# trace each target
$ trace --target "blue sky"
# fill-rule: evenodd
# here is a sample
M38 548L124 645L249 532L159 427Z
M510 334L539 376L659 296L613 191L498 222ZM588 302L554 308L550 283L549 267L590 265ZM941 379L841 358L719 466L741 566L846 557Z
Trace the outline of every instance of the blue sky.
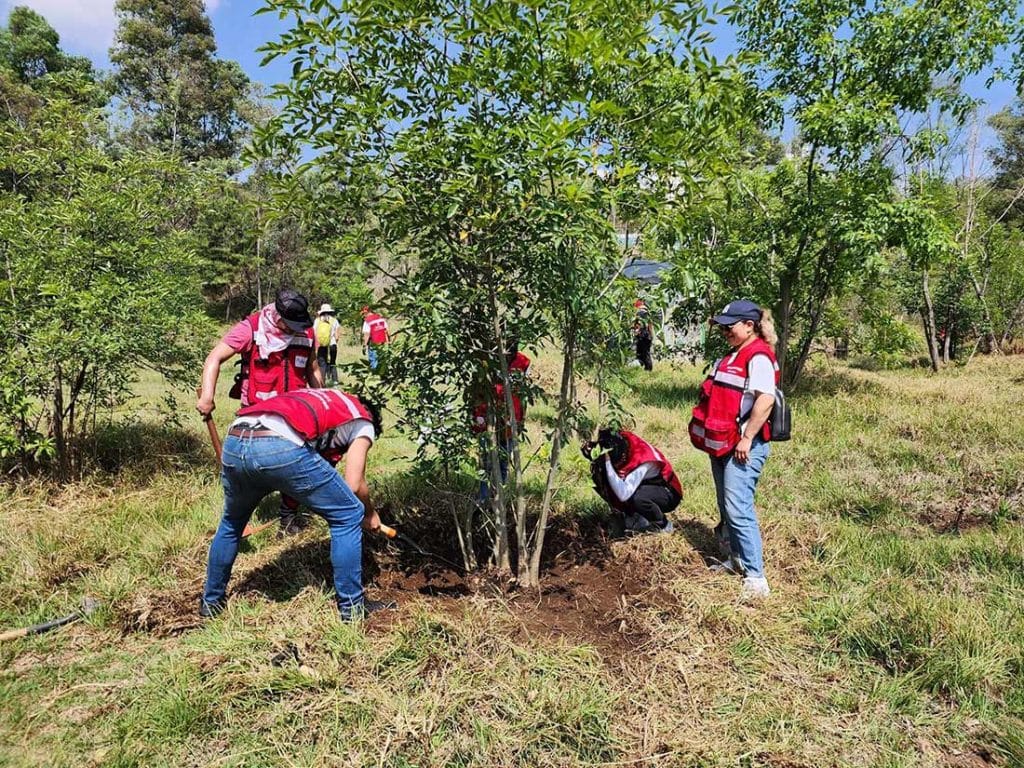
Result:
M238 60L251 79L268 84L287 81L290 75L290 65L284 61L277 61L266 67L260 67L261 56L255 50L267 41L274 40L289 28L288 22L279 20L275 14L252 15L263 4L258 0L206 0L207 11L213 24L220 58ZM16 5L28 5L47 18L60 35L63 48L72 53L89 56L101 69L109 67L108 51L113 40L115 25L114 0L0 0L0 17L5 21L10 9ZM997 83L989 90L985 85L986 76L977 76L969 83L968 90L974 96L984 99L983 115L992 114L1011 102L1014 94L1014 86L1005 82ZM723 56L734 48L735 43L729 30L720 28L721 39L715 46L716 52ZM991 132L986 131L981 141L983 147L992 142Z

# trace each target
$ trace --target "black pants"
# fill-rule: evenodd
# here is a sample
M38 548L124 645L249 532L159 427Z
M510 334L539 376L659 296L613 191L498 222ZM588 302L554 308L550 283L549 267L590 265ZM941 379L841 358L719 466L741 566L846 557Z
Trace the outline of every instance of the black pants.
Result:
M637 359L647 371L653 370L653 360L651 355L652 341L650 338L642 338L638 337L636 340L636 353Z
M318 347L317 354L318 360L322 368L324 368L328 365L332 366L336 364L337 356L337 345L331 344L332 345Z
M641 485L627 503L628 510L626 514L638 514L647 519L650 523L663 527L666 519L665 515L675 509L680 503L680 496L671 488L663 484L646 483Z

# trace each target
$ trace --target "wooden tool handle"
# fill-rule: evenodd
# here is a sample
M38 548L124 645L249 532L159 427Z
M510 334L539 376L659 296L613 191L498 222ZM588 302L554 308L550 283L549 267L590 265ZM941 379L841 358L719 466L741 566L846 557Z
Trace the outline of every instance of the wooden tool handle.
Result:
M395 538L398 532L393 528L384 524L381 524L379 530L380 533L390 538Z

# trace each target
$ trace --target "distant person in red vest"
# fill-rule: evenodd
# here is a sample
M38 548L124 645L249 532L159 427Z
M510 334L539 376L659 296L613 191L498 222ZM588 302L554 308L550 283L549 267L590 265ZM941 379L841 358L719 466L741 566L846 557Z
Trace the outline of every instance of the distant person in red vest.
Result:
M525 411L519 391L529 374L531 363L530 358L518 350L518 344L512 341L506 354L513 410L518 433L522 434ZM502 484L507 480L508 461L512 450L511 439L511 426L508 422L504 388L502 383L494 384L494 400L498 408L497 419L502 440L499 445L499 467ZM482 480L477 500L481 503L487 499L489 492L490 462L483 434L487 427L488 404L485 398L473 406L471 428L473 432L481 435L482 464L489 480Z
M597 440L583 443L580 450L591 464L591 474L597 494L622 516L626 534L672 532L673 526L667 515L677 508L682 498L682 488L670 462L659 450L631 432L623 430L600 429ZM601 451L596 456L593 451L599 447Z
M206 417L215 409L214 398L221 365L238 353L241 359L241 371L237 376L228 397L241 400L243 408L282 393L306 387L323 387L323 376L317 361L315 340L306 297L287 287L277 291L275 301L233 326L207 356L203 369L201 390L196 407ZM298 503L283 495L279 514L282 534L297 533L303 522L298 515Z
M362 530L379 531L380 520L371 501L365 475L367 456L381 429L379 411L355 397L335 389L300 389L242 408L229 429L222 455L225 502L222 520L210 546L207 576L200 604L200 615L209 619L224 610L227 600L226 591L243 530L262 498L274 490L285 492L308 506L327 521L331 538L331 558L338 611L344 621L361 618L376 610L395 605L365 599L361 580ZM345 456L344 480L333 466Z
M362 337L363 349L367 356L372 371L377 369L379 361L376 347L387 344L390 340L387 320L381 316L371 311L368 306L363 306L362 311L364 322L362 328Z

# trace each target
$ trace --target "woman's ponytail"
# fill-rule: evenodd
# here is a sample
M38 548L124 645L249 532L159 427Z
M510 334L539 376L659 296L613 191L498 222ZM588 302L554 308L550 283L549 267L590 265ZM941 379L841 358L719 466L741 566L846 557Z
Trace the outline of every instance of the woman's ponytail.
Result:
M770 309L766 308L762 308L762 315L760 320L756 325L757 332L760 338L770 345L774 349L778 339L775 329L774 320Z

